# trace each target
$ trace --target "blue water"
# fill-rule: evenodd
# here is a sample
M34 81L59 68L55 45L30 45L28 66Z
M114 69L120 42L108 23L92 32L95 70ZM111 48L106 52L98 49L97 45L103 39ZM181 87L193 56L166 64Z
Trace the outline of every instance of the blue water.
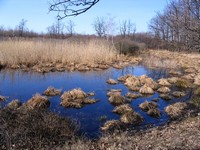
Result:
M121 76L128 74L132 74L138 76L145 74L152 78L156 80L162 78L169 77L167 70L160 70L162 69L154 70L150 69L140 66L129 66L119 70L112 68L102 71L76 72L52 72L44 74L32 72L25 72L18 70L1 70L0 75L0 95L8 96L9 98L4 102L0 103L0 104L5 106L9 102L14 99L18 99L23 102L25 102L29 99L35 94L38 93L42 94L49 86L52 86L59 89L62 89L62 92L76 88L80 88L86 92L95 92L95 99L100 100L97 103L85 106L81 109L64 108L59 105L61 101L60 96L51 97L50 99L51 103L50 110L64 116L70 117L80 123L80 131L89 137L94 137L98 135L100 126L102 126L104 122L101 122L99 118L102 116L107 116L107 120L114 119L119 119L119 115L112 113L112 111L114 108L108 101L106 94L109 89L122 89L122 94L124 95L129 91L124 85L120 83L116 85L110 85L106 83L106 80L110 78L116 79ZM131 104L135 111L142 115L145 119L145 122L141 126L149 124L154 124L159 125L165 123L168 119L167 115L164 112L164 108L171 103L177 101L181 101L188 98L187 96L181 99L174 99L170 101L167 101L160 99L158 103L158 108L161 110L162 114L161 118L157 119L149 116L138 107L138 105L146 100L149 101L160 96L156 93L149 97L144 97L133 100Z

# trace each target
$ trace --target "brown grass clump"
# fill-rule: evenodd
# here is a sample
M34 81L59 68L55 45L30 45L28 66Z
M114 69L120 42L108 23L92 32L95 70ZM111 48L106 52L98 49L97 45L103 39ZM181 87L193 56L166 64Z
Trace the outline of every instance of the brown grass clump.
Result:
M150 87L145 84L145 85L142 86L139 91L141 94L154 94L154 90Z
M43 94L47 96L51 96L60 95L61 94L61 90L57 89L54 89L56 88L49 86L51 87L49 87L45 90Z
M176 83L176 86L179 88L189 88L191 85L190 81L185 79L178 79Z
M97 102L97 101L93 99L89 99L88 97L89 97L91 93L87 94L79 88L80 89L72 89L74 90L64 92L63 96L62 94L61 97L62 100L60 104L64 107L67 108L71 107L72 108L81 108L86 104L92 104ZM92 94L94 94L93 92Z
M118 120L110 120L106 122L105 122L103 126L101 128L102 131L111 131L120 127L121 126L121 122Z
M46 97L39 95L41 94L37 94L35 95L29 100L24 104L25 107L29 109L41 109L48 108L50 106L50 102Z
M165 108L165 112L172 118L175 118L179 117L184 114L186 107L187 109L187 104L184 102L177 102L177 103L170 105Z
M155 108L156 109L151 109L147 111L147 114L152 117L157 118L161 117L161 113L159 109Z
M153 79L148 77L149 78L147 78L143 80L140 79L140 80L143 84L147 84L146 85L154 90L158 89L158 85Z
M198 108L200 109L200 98L199 97L195 97L193 98L192 98L190 102Z
M107 41L103 40L84 40L80 41L72 40L68 39L68 40L43 39L42 39L13 39L0 42L0 64L4 66L12 67L17 69L22 65L28 66L28 67L40 64L40 65L62 63L62 64L73 63L78 63L76 64L84 63L88 64L102 62L110 62L115 59L117 54L115 50Z
M168 94L161 94L159 95L161 99L162 97L162 99L167 101L172 100L172 96L171 96Z
M144 118L140 115L137 113L133 111L130 111L126 113L121 116L120 119L121 122L126 124L137 125L141 124L144 120Z
M69 119L61 117L50 112L49 112L42 110L32 110L24 112L24 111L20 109L16 110L6 109L2 109L4 110L0 110L0 149L4 150L5 149L55 149L56 147L64 145L66 141L73 137L77 131L77 126L74 122L69 120Z
M139 79L135 76L132 76L128 77L125 81L124 85L126 85L129 89L133 89L135 87L140 87L141 85L141 83Z
M120 105L114 108L113 112L119 114L120 115L124 114L128 112L133 112L133 108L128 104L122 104L124 105Z
M186 95L186 93L184 92L179 91L175 91L171 94L175 97L182 97Z
M115 94L121 94L122 90L120 89L110 89L107 93L108 98L109 97Z
M162 78L158 80L158 84L162 86L171 86L171 85L168 81L168 79L166 79Z
M127 74L127 75L119 77L118 80L118 81L123 82L125 82L127 78L131 77L132 75L131 74Z
M171 90L167 87L160 87L157 91L161 93L169 93Z
M126 95L127 98L135 99L141 97L142 95L143 94L130 93L129 91Z
M156 109L157 108L157 104L154 102L150 102L146 101L142 103L138 106L144 111L149 111L151 109Z
M106 82L109 84L116 85L114 84L118 84L118 82L116 80L112 79L108 79Z
M200 96L200 87L198 87L194 92L195 95Z
M20 107L21 105L22 107L22 102L21 102L17 99L14 100L9 103L8 103L7 107L10 109L16 109Z
M0 96L0 102L7 100L6 99L6 97L1 95Z
M167 78L167 81L171 84L173 84L177 82L178 78L176 77L170 77L172 78Z
M113 94L109 97L109 102L114 105L117 106L125 103L126 101L125 97L121 95L122 94L117 92Z
M199 72L196 76L195 74L194 80L194 84L199 85L200 85L200 74Z
M69 99L77 99L86 98L87 96L87 94L79 88L77 89L75 89L65 92L64 93L61 97L62 100Z

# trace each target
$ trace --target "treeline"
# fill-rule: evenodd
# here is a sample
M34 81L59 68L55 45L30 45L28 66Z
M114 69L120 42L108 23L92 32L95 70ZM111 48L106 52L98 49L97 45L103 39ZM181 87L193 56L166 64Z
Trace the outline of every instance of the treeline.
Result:
M11 38L15 37L32 38L38 37L49 38L66 38L72 36L74 33L74 25L72 21L69 21L68 24L61 23L61 21L57 20L53 24L48 27L47 28L47 32L45 33L38 33L34 31L28 29L27 24L26 26L27 20L23 19L19 22L19 23L14 29L10 28L7 28L2 25L0 27L0 38Z
M150 31L154 37L154 40L157 44L155 48L166 49L182 51L184 50L187 51L200 51L200 0L171 0L166 7L163 12L164 13L157 13L157 14L151 21L149 25L149 27Z

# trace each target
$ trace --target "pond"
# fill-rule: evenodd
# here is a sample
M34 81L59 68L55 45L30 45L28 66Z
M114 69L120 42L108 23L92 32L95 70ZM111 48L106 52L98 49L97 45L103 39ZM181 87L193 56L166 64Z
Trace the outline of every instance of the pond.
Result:
M127 66L126 68L120 69L109 68L108 70L99 71L79 72L53 72L44 74L28 71L30 72L26 72L18 70L1 70L0 75L0 94L9 97L6 101L0 104L4 106L12 100L14 99L18 99L22 102L25 102L37 93L41 94L50 86L60 89L62 89L62 92L70 90L76 88L80 88L86 92L95 92L94 98L100 101L94 104L87 105L80 109L64 108L59 105L61 101L60 96L51 97L50 100L51 101L50 110L59 114L63 116L66 116L76 120L80 123L80 131L89 137L97 137L100 132L99 128L105 123L100 120L101 116L106 116L106 120L119 119L119 115L112 112L114 106L109 103L106 94L109 89L122 89L122 95L125 95L129 90L121 83L114 85L110 85L105 82L110 78L116 79L121 76L128 74L139 76L145 74L155 80L157 80L161 78L165 78L169 76L168 71L164 69L156 69L156 70L143 67L144 66ZM169 120L164 110L165 107L170 104L179 101L183 101L187 100L188 94L184 97L174 99L170 101L166 101L159 98L158 107L162 113L161 118L157 119L149 116L138 107L138 105L146 100L150 101L154 98L158 98L159 94L156 92L155 94L148 97L141 97L133 100L130 104L137 113L141 114L145 118L145 122L140 126L153 125L160 125L165 123Z

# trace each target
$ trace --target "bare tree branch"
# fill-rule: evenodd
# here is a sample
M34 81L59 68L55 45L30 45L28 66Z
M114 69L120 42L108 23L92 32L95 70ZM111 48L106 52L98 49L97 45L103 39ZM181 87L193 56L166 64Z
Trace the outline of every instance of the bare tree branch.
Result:
M50 11L56 12L58 13L57 18L60 20L66 17L75 16L79 15L87 11L97 3L101 0L52 0L52 2L50 4L49 11L52 12Z

